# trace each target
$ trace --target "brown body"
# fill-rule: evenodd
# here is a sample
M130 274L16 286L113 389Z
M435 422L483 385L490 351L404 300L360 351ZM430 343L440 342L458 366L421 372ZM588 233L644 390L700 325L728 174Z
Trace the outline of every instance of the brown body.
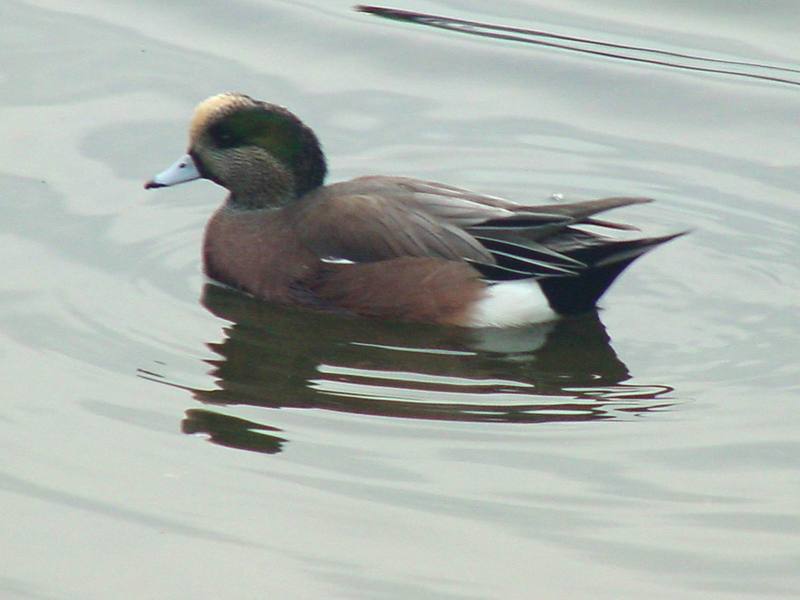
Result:
M264 209L259 211L242 211L224 206L218 209L207 225L204 246L204 267L209 277L268 301L287 304L299 304L323 310L337 310L368 316L454 325L468 325L469 309L485 293L486 285L478 272L466 263L431 257L416 257L404 256L381 261L356 264L340 264L324 261L305 244L294 228L298 215L295 210Z

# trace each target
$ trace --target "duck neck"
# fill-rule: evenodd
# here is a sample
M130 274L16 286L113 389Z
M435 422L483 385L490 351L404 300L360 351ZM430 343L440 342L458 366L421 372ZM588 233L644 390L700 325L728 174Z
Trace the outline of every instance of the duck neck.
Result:
M226 206L233 209L242 210L257 210L277 208L281 208L289 204L297 198L292 192L284 190L278 191L273 189L268 191L261 190L251 191L234 190L230 192L225 201Z

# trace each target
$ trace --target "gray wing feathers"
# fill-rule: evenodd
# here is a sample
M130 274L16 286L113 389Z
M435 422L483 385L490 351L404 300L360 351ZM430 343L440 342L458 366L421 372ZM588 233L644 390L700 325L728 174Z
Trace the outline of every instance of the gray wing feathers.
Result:
M302 241L320 257L331 257L347 259L359 262L369 262L406 256L439 257L451 260L469 259L487 262L493 261L490 253L473 237L465 231L417 208L397 203L379 195L363 195L329 197L309 205L307 209L298 213L297 229L300 233Z
M495 196L479 194L469 190L429 181L400 177L367 176L328 186L335 194L374 194L396 203L413 206L441 220L458 227L470 227L485 223L503 223L512 228L517 221L522 228L534 225L567 225L579 222L617 229L632 229L627 225L591 219L592 215L615 208L652 201L648 198L634 197L615 197L579 202L538 205L521 204Z
M524 205L450 186L411 178L374 176L360 178L324 187L305 199L297 210L298 230L306 244L321 257L370 262L405 256L432 257L496 264L501 252L513 250L512 246L498 247L502 243L519 245L539 255L524 257L527 261L543 259L541 241L548 240L551 267L568 269L569 258L564 256L558 243L550 245L549 241L564 235L564 247L570 247L571 225L586 224L618 229L631 229L628 225L593 219L593 215L610 209L651 201L645 198L614 197L582 202L539 205ZM571 242L584 241L577 235ZM493 238L495 247L488 240Z
M435 217L458 227L466 227L478 224L488 220L509 218L514 216L514 212L506 208L490 206L468 199L427 193L416 193L413 197L414 202L419 204L420 208Z

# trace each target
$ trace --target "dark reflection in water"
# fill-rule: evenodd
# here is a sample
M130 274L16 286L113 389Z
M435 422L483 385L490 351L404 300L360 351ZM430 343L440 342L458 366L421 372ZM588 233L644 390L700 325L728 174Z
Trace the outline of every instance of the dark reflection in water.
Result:
M280 452L285 439L267 432L282 431L276 427L260 424L247 420L202 409L191 409L186 411L186 415L182 423L182 432L188 434L204 433L209 435L210 441L223 446L271 454Z
M800 81L770 74L774 72L800 73L800 69L796 69L760 63L720 59L639 46L614 43L526 28L504 26L385 7L358 5L355 10L390 19L495 39L525 43L622 60L693 71L744 77L800 86ZM730 67L740 67L747 70L735 70Z
M208 360L217 386L213 389L184 388L205 404L308 408L390 417L471 422L531 423L610 419L649 412L670 405L664 396L673 390L669 386L625 384L631 377L624 363L618 358L596 312L536 327L498 330L471 330L350 318L273 306L250 298L232 290L209 284L204 288L203 303L213 313L231 323L224 328L225 340L208 346L219 357ZM278 428L201 409L188 410L182 427L185 433L204 433L221 445L269 453L279 452L285 439L276 435ZM156 374L142 373L144 377L165 381Z

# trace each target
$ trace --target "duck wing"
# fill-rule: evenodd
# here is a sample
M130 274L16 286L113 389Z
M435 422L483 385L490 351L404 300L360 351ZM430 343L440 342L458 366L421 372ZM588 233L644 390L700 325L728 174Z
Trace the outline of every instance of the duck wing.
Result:
M324 190L332 195L347 194L364 194L377 195L390 202L423 211L438 220L460 228L465 228L484 223L524 217L531 223L543 225L552 224L565 224L572 221L570 216L547 210L539 211L537 207L527 207L499 197L480 194L469 190L434 182L404 177L369 176L327 186Z
M483 228L498 227L506 230L528 228L537 229L536 234L541 237L568 224L582 223L615 229L634 230L638 228L626 224L594 219L593 215L615 208L636 204L651 202L650 198L636 197L612 197L581 202L538 204L522 204L503 198L435 182L405 177L367 176L336 184L327 187L352 192L377 193L398 203L417 205L437 218L459 227L466 228L479 225Z
M571 227L583 224L620 229L635 229L628 225L596 220L593 215L614 208L651 201L645 198L617 197L580 202L540 205L523 205L504 199L434 182L402 177L370 176L326 186L307 196L296 205L297 230L305 244L323 259L341 259L357 262L371 262L404 256L433 257L470 262L485 276L495 279L574 275L587 266L582 253L574 254L572 246L608 239Z
M360 263L381 261L402 257L435 257L455 261L470 260L489 263L494 261L490 252L473 236L463 229L442 219L414 204L398 202L380 193L364 191L342 194L342 190L334 190L338 193L315 194L311 197L306 197L293 206L294 228L303 244L322 259L351 261Z

